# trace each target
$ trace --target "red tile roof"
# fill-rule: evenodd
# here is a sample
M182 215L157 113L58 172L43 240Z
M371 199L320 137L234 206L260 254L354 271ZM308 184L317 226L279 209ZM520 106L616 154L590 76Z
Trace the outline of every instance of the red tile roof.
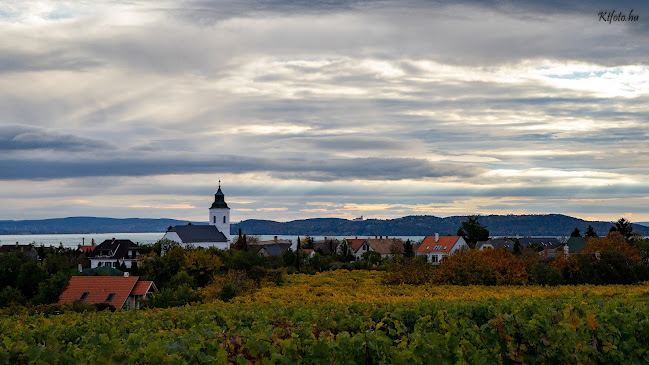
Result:
M116 308L122 308L128 297L134 289L139 277L135 276L127 277L93 276L73 276L64 289L59 299L59 304L71 304L76 300L80 300L84 293L88 293L83 301L94 304L105 303L113 305ZM110 294L115 294L110 302L106 302Z
M375 251L384 255L403 252L403 242L401 239L389 238L384 239L368 239L367 241L371 248Z
M138 281L133 289L131 293L131 295L146 295L147 293L150 289L153 284L153 281Z
M79 249L83 251L84 253L88 253L93 251L97 246L98 245L78 245Z
M356 238L354 239L345 239L351 246L353 252L357 252L358 250L366 240L367 239L362 239Z
M435 236L427 236L422 242L416 252L423 252L427 253L432 252L449 253L460 237L458 236L439 236L437 243L435 240Z

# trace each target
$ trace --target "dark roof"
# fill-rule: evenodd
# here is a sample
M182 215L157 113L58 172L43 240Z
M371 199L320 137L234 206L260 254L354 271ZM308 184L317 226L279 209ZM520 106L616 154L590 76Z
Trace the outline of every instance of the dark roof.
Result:
M570 237L567 242L566 244L569 248L569 252L573 252L574 253L579 252L584 248L586 247L587 242L586 238L582 237Z
M211 206L210 209L219 208L225 208L229 209L226 202L224 200L224 195L220 187L220 185L217 192L215 195L215 200Z
M521 248L527 248L537 243L542 249L553 249L561 245L557 238L551 237L538 237L534 238L528 237L522 237L517 239L521 245ZM492 238L487 241L480 241L476 243L476 248L481 248L485 244L490 244L496 249L500 248L504 248L510 251L514 251L514 246L517 238L513 237L501 237L499 238Z
M208 242L229 242L225 235L212 225L178 225L180 226L175 226L168 230L168 232L176 232L184 244L185 243Z
M134 250L139 251L141 248L130 240L124 239L118 239L116 240L106 240L100 244L91 252L87 254L87 258L93 258L97 256L105 256L106 251L109 251L113 254L109 256L112 259L119 259L128 258L128 250Z
M290 248L291 244L284 244L278 243L276 244L272 244L264 245L262 249L266 251L270 256L277 257L281 256L284 251Z

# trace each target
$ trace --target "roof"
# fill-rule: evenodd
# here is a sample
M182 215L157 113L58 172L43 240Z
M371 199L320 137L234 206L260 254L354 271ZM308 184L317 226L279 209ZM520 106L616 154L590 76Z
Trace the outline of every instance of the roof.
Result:
M147 294L150 291L155 291L155 284L151 281L138 281L133 289L131 293L131 295L138 295L142 296Z
M367 239L363 239L356 238L352 239L345 239L350 245L352 249L353 252L357 252L360 248L362 245Z
M396 249L396 252L403 252L403 242L401 239L393 238L386 238L384 239L367 239L368 243L373 250L381 254L392 254Z
M218 190L215 196L215 200L211 206L210 209L215 209L224 208L229 209L226 202L224 200L224 195L221 189L220 184Z
M126 258L129 250L139 250L140 249L138 245L127 239L116 239L111 240L106 240L100 244L93 250L87 254L87 257L91 258L99 256L104 252L109 251L112 253L109 257L113 259L119 259Z
M249 243L249 245L254 246L263 246L273 244L291 244L291 241L287 239L280 239L276 240L270 240L260 241L253 243Z
M418 248L416 252L424 252L428 253L431 252L435 252L450 253L451 250L460 237L458 236L439 236L439 240L435 241L435 236L426 236Z
M85 253L89 253L93 251L97 246L98 245L80 245L79 244L78 249L84 252Z
M537 243L542 249L551 249L560 246L560 243L556 237L537 237L533 238L527 237L518 238L521 248L527 248ZM481 241L477 242L476 247L479 249L485 245L491 245L494 249L504 248L510 251L514 251L514 247L517 237L500 237L498 238L492 238L486 241Z
M586 238L582 237L570 237L567 242L566 244L569 248L569 252L578 252L582 250L582 249L586 247Z
M261 249L266 251L270 256L277 257L281 256L284 251L290 248L291 244L275 243L271 244L268 244L263 246Z
M122 308L128 297L133 290L139 278L138 276L125 277L97 276L73 276L64 289L59 299L59 304L70 304L84 297L83 301L94 304L106 303L118 308Z
M166 232L176 232L184 244L185 243L208 242L229 242L225 235L212 225L193 225L189 224L187 225L180 225L172 227Z

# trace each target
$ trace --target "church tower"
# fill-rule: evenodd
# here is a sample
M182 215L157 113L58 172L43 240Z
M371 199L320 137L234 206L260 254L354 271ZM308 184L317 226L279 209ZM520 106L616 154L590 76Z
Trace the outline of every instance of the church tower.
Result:
M230 209L224 199L224 195L221 188L219 179L219 185L217 193L215 195L215 199L209 210L209 219L210 224L215 226L219 231L223 233L229 242L230 239Z

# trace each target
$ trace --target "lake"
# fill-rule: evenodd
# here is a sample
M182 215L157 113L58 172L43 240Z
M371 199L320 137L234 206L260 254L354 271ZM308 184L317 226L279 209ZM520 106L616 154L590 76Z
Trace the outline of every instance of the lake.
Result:
M33 242L38 246L58 246L61 244L65 247L75 248L85 242L86 245L90 245L94 239L95 244L99 244L105 240L114 238L119 239L128 239L139 244L152 244L159 240L164 236L165 232L153 232L149 233L108 233L86 234L50 234L28 235L0 235L0 245L14 245L17 243L21 245L29 244ZM425 236L389 236L392 238L400 238L404 240L410 239L412 241L417 242L422 240ZM288 239L295 242L297 235L277 235L278 239ZM256 235L261 240L272 240L275 235ZM340 239L356 237L349 234L349 236L327 236L327 238ZM322 240L325 236L312 236L316 240ZM301 239L307 235L300 235ZM363 238L367 236L357 236Z

